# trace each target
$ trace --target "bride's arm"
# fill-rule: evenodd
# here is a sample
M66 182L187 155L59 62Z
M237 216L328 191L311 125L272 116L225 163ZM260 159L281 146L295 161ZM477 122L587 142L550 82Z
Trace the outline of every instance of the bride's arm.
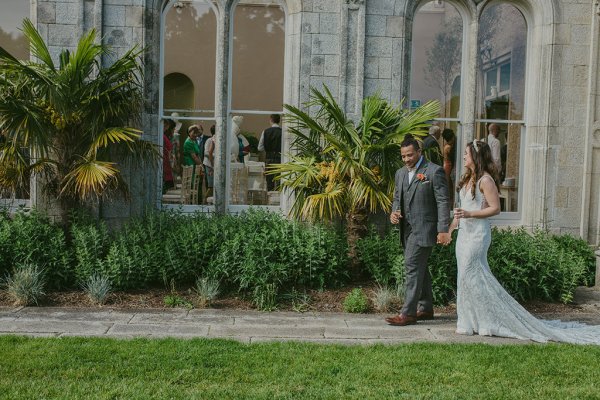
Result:
M480 181L480 188L485 198L484 207L480 210L468 211L464 210L464 218L487 218L496 215L500 213L500 205L499 194L495 183L491 177L487 176Z
M458 226L459 220L455 217L454 217L450 225L449 229L449 233L451 236L453 232Z

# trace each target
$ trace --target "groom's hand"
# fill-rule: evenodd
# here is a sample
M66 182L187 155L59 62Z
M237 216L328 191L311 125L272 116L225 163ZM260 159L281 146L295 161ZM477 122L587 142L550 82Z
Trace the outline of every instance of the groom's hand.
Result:
M399 223L402 216L400 211L393 211L390 216L390 222L393 224L397 224Z
M439 232L437 236L437 243L439 244L446 245L450 244L452 239L450 233L444 232Z

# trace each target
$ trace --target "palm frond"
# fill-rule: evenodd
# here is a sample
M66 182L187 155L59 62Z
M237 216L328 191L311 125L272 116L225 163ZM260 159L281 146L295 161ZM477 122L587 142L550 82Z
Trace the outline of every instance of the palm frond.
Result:
M338 182L330 187L325 191L307 196L302 207L302 214L303 218L315 221L318 220L331 220L338 216L344 215L346 207L346 186L342 183Z
M98 148L103 148L115 143L126 142L132 143L139 139L141 135L141 131L132 128L124 127L109 127L100 132L90 146L91 150L95 152Z
M23 33L27 38L29 42L31 55L42 62L44 64L51 70L55 69L54 63L48 49L41 36L33 24L28 18L23 21Z
M59 195L63 195L71 193L75 194L79 199L88 199L95 195L101 195L110 184L115 185L117 181L117 176L119 172L114 163L104 161L92 160L87 160L83 159L80 163L73 167L69 173L64 177Z

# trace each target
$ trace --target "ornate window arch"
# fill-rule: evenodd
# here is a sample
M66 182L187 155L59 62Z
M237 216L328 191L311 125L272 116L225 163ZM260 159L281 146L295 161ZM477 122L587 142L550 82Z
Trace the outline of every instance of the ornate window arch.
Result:
M553 48L548 47L549 51L543 47L552 45L551 38L543 35L544 29L551 27L555 17L555 3L537 0L449 0L435 3L451 4L457 8L463 17L465 31L463 44L461 92L457 146L461 151L465 143L474 139L487 137L487 124L495 121L486 114L485 101L489 102L497 97L508 96L513 98L512 103L518 111L502 117L499 121L505 124L504 130L518 132L512 135L517 144L512 142L513 153L509 160L513 165L511 177L505 169L502 194L503 213L496 219L501 220L542 221L545 206L538 204L544 192L545 171L536 171L536 176L522 173L526 168L525 163L547 163L547 155L542 151L537 151L544 143L537 143L548 131L547 115L550 106L534 100L549 92L551 80L550 72L531 74L534 70L539 71L542 65L549 65ZM481 56L490 52L478 39L486 11L500 6L516 11L525 29L520 31L522 42L520 48L492 57L482 71ZM407 20L407 38L414 40L411 36L416 13L425 2L400 2L395 6ZM456 175L460 175L462 161L458 151ZM405 73L407 89L412 83L408 77L412 72L408 67ZM509 52L512 59L521 61L521 65L507 62ZM498 85L492 85L494 70ZM495 70L489 68L494 63L498 64ZM486 83L490 89L485 97ZM503 21L505 30L510 22ZM502 137L501 144L505 146L506 142ZM483 72L489 72L489 76L484 76ZM452 91L457 92L455 83ZM497 86L492 93L491 86Z
M147 28L146 34L160 36L160 50L154 59L159 67L158 73L151 69L153 58L148 54L149 63L145 64L148 72L147 76L156 74L161 86L156 93L152 91L152 82L145 80L151 99L155 94L158 105L158 118L154 119L153 131L157 132L157 142L162 144L162 119L177 118L182 124L180 131L181 141L185 140L186 126L193 124L202 125L206 133L214 123L217 134L214 176L214 190L204 204L183 206L184 211L192 211L200 209L211 211L224 212L228 210L228 204L232 203L229 190L232 180L229 174L229 165L232 125L232 117L236 111L250 111L250 115L241 129L254 128L254 136L258 136L259 122L252 123L252 119L264 118L262 129L268 126L268 112L282 112L283 102L298 105L300 96L299 90L300 62L291 62L294 56L297 60L300 49L300 20L302 9L301 0L229 0L225 1L207 0L197 0L187 1L170 0L161 2L153 17L160 21L160 28L153 29ZM280 58L280 72L278 77L268 76L272 81L277 80L280 94L276 102L277 107L271 106L247 107L243 104L236 104L236 94L244 93L244 87L236 91L236 79L232 75L236 66L235 35L237 23L235 11L239 4L246 6L266 7L276 4L283 12L282 24L295 30L287 29L279 35L279 39L284 45L279 46L283 54ZM211 59L207 64L214 65L214 78L211 70L208 81L212 80L214 89L208 94L209 86L193 75L198 73L198 69L169 69L170 60L165 31L169 26L168 14L186 10L191 5L200 4L214 16L214 32L209 41L217 48L214 52L214 63ZM175 80L163 78L170 73L179 73L188 76L191 80L195 96L194 105L181 108L173 108L168 103L173 97L173 90L169 90L164 85ZM242 63L257 71L257 66L249 65L253 59L246 54L246 61ZM289 148L288 139L283 135L282 151ZM263 24L263 28L272 29L277 28L278 22L273 20L271 25L267 26ZM285 210L285 199L275 208ZM257 196L263 200L252 200L264 204L264 192ZM204 17L197 18L196 22L205 21L207 12L203 12ZM163 203L163 207L180 207L179 204L167 205ZM191 59L199 55L191 52L187 58ZM156 177L162 181L162 167ZM206 35L198 35L199 40L207 40ZM245 79L246 86L254 84ZM263 96L268 95L268 91L263 90ZM212 48L208 53L213 56ZM245 94L241 97L253 97ZM181 114L172 117L172 113ZM237 211L229 207L229 211ZM246 18L248 23L252 18ZM207 51L197 53L207 54ZM201 66L206 70L206 64ZM203 77L207 81L205 73Z

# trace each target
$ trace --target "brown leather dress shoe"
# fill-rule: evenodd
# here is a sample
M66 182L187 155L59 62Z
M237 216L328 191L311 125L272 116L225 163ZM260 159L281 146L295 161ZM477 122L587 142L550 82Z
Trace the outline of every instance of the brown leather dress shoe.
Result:
M417 317L400 314L398 315L393 317L389 317L385 319L388 324L395 326L400 326L413 325L417 323Z
M434 315L433 312L417 311L416 317L418 321L427 320L432 320L434 319Z

